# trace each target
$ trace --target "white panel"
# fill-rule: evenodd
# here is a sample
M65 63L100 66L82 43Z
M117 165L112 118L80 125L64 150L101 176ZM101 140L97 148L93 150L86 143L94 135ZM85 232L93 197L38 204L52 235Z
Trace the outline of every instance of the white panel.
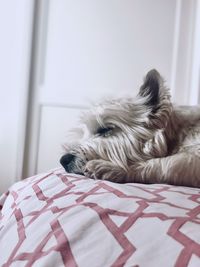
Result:
M193 39L191 60L190 73L190 82L189 84L190 90L188 94L189 102L189 104L194 105L200 104L200 1L198 0L199 1L195 1L194 10L194 14L195 14L194 18L193 33Z
M176 60L176 69L174 75L174 86L173 91L174 100L178 103L184 105L193 104L191 105L197 104L198 100L198 91L199 62L199 21L199 8L198 4L199 0L181 0L180 11L179 31Z
M53 106L52 107L44 106L41 110L41 124L39 142L39 146L37 162L37 168L36 172L43 172L55 167L60 166L59 160L62 155L64 151L62 147L62 144L67 141L66 138L67 131L74 126L76 126L76 122L80 114L83 110L79 109Z
M7 189L18 177L21 174L25 132L26 110L26 99L27 101L30 64L30 54L32 30L33 8L33 1L28 1L24 0L18 1L6 0L8 1L0 1L0 82L0 97L1 101L0 110L0 120L1 124L0 135L0 193Z
M176 9L176 1L172 0L106 0L51 0L50 5L47 43L46 60L43 84L40 97L40 102L67 103L83 104L85 101L95 99L100 96L104 96L109 94L120 94L126 92L136 93L144 75L150 68L158 68L162 73L170 85L173 48L175 15Z

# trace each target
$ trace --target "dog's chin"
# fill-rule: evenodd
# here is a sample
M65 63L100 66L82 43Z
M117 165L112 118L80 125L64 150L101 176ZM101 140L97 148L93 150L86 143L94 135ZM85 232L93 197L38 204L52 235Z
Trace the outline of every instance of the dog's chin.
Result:
M73 165L74 166L69 167L71 166L63 166L63 167L67 173L78 174L79 175L83 175L84 174L82 169L80 169Z
M73 171L71 172L67 172L70 173L80 175L84 175L84 173L80 171Z

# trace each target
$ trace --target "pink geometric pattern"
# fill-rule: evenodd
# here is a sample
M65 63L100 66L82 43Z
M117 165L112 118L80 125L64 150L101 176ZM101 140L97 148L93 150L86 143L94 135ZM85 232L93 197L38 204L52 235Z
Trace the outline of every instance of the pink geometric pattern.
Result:
M7 267L36 266L58 267L62 266L73 267L78 266L82 267L133 266L147 267L173 266L177 267L194 266L200 266L200 189L157 184L158 185L133 184L117 184L106 181L94 180L78 175L66 174L61 168L46 174L41 174L16 183L0 199L0 266Z

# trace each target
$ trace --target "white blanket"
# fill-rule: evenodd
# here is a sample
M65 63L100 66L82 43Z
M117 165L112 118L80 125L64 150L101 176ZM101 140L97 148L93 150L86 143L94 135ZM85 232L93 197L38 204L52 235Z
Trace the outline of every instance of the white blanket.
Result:
M200 189L157 184L158 185L130 184L119 184L103 181L89 179L82 176L67 174L61 168L48 173L35 176L15 184L0 198L0 266L7 267L35 266L56 267L64 266L71 267L77 266L84 267L131 266L148 267L168 267L200 266Z

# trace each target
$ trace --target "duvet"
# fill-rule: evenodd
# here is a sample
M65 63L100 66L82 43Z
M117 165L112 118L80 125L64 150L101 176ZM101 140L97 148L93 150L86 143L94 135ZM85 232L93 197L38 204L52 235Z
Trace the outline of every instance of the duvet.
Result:
M23 266L46 267L59 267L63 266L72 267L78 266L83 267L105 267L109 266L148 267L166 267L171 266L182 267L186 266L195 267L200 266L200 189L157 184L152 185L131 183L127 184L117 184L106 181L94 180L78 175L67 174L61 169L57 169L48 173L35 176L14 184L0 199L0 267L19 267Z

